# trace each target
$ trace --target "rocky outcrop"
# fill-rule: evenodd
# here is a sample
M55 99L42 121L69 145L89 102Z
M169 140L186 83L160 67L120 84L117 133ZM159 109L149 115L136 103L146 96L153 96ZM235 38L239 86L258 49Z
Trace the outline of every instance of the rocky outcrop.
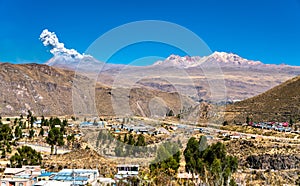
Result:
M267 154L263 155L251 155L246 158L247 165L246 166L250 168L257 169L271 169L276 170L295 169L300 169L300 155L287 155L275 154L273 155Z

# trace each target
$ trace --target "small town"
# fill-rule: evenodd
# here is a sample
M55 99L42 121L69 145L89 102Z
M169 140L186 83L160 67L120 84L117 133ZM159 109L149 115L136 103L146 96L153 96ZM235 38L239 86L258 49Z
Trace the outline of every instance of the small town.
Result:
M0 186L300 186L300 13L300 0L279 1L245 0L105 0L66 1L62 0L0 0Z
M84 185L146 185L166 179L170 176L169 184L188 183L202 183L199 174L188 173L188 157L185 153L191 140L199 140L199 145L205 140L206 145L222 144L220 142L235 143L239 141L250 142L254 140L272 140L282 142L296 143L299 138L299 131L294 130L296 125L290 126L288 122L262 122L258 123L252 122L242 124L228 125L227 121L220 125L195 125L180 123L173 117L168 117L163 120L159 120L151 118L133 117L126 117L122 118L110 117L77 118L73 117L37 117L28 109L28 114L24 116L1 118L1 135L3 140L1 162L1 182L3 186L19 186ZM81 164L70 157L64 160L60 164L56 157L63 156L74 153L85 153L92 150L96 155L91 156L91 161L96 161L97 156L101 160L93 163L87 162ZM161 163L153 163L160 155L160 150L165 144L178 149L179 154L170 151L169 157L158 161L169 161L170 156L174 158L175 164L162 167ZM163 179L155 176L157 170L165 170L166 174ZM248 132L253 128L267 132L273 131L274 135L263 133L259 136L257 131ZM288 136L279 139L275 136L284 133ZM232 170L231 174L237 171L241 171L236 163L236 168ZM237 183L242 184L242 178L236 177ZM185 162L180 161L181 156L185 157ZM187 143L185 150L182 145ZM244 127L244 131L239 130Z

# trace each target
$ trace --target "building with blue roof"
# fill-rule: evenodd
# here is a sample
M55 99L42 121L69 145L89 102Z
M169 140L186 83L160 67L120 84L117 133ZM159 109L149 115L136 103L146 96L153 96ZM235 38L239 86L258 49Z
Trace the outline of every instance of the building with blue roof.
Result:
M51 180L49 179L56 175L56 173L54 172L43 172L37 177L37 181L46 181Z
M50 180L64 182L69 182L76 185L85 185L89 183L90 184L97 182L97 177L98 179L99 174L98 170L90 169L64 169L62 170L50 179Z

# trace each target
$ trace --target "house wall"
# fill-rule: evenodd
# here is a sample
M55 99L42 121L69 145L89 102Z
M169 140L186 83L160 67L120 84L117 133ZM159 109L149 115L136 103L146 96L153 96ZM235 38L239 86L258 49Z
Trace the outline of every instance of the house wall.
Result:
M10 180L1 180L1 186L32 186L33 182L29 180L25 181L14 180L12 179Z

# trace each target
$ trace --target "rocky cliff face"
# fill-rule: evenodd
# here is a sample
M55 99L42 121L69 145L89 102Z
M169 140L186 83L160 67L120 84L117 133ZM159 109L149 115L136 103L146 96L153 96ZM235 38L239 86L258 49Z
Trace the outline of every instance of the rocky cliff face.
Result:
M29 64L27 65L16 65L5 63L0 65L0 86L1 90L0 95L0 107L2 115L17 115L26 113L28 109L31 110L38 114L43 114L47 115L56 114L71 114L71 108L69 104L71 100L70 93L71 93L72 79L73 72L52 68L46 65Z
M300 169L300 155L289 155L277 154L269 155L271 154L267 154L263 155L251 155L246 158L247 164L247 165L249 168L258 169L270 169L277 170L296 169Z

